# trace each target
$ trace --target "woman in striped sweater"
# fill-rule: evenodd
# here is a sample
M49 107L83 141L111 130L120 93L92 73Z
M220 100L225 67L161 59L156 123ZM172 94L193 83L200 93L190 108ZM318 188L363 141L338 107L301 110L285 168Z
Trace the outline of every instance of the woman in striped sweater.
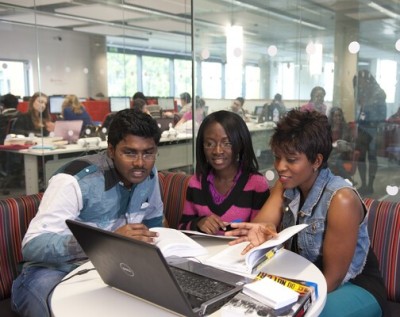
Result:
M222 234L229 223L251 221L256 215L269 195L269 187L266 179L258 171L258 163L254 151L250 134L246 124L240 116L228 111L219 111L211 114L204 119L199 129L196 142L196 172L191 178L187 191L183 214L180 225L180 229L195 230L210 234Z

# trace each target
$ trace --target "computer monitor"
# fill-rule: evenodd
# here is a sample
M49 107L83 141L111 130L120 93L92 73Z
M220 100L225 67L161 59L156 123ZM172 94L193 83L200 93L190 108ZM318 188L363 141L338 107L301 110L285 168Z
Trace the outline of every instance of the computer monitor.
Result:
M121 110L128 109L130 108L130 97L124 96L119 96L117 97L109 97L110 112L117 112Z
M172 97L159 97L158 100L158 105L165 111L174 111L174 98Z
M53 114L61 114L62 112L62 105L64 101L64 96L51 96L49 97L50 113Z
M262 114L264 106L256 106L254 110L254 115L256 116L260 116Z

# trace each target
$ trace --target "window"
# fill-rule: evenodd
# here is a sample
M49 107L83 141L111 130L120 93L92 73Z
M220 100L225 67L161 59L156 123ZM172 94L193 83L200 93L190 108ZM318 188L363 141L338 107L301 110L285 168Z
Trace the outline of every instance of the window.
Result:
M202 62L201 66L202 78L201 77L202 85L203 98L221 98L222 76L222 64L215 62Z
M169 63L169 58L146 56L142 56L142 70L143 92L146 96L170 96L170 80L169 76L170 72Z
M26 96L30 94L29 87L29 76L28 63L21 61L6 61L2 60L4 61L0 61L0 95L11 93L17 96Z
M129 54L114 52L107 52L108 86L108 96L131 96L138 90L137 83L137 56Z

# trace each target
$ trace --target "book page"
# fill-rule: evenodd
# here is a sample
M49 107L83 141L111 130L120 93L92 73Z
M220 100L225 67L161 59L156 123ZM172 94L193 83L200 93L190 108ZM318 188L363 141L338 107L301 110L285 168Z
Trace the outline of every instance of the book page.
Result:
M198 231L190 230L179 230L182 232L189 235L203 236L208 237L216 238L220 239L224 239L233 240L237 238L238 237L233 236L217 235L203 233Z
M208 252L205 248L195 241L181 232L175 229L169 228L158 227L149 229L152 231L158 232L159 235L155 241L155 245L160 249L164 257L172 256L189 257L194 257L207 254Z
M243 242L232 246L228 246L226 249L207 259L207 264L217 267L217 268L229 270L241 273L252 273L253 268L266 253L273 248L282 244L292 236L308 226L307 224L302 224L287 228L279 233L278 236L265 242L259 246L252 249L246 254L242 255L241 253L248 244L248 242Z

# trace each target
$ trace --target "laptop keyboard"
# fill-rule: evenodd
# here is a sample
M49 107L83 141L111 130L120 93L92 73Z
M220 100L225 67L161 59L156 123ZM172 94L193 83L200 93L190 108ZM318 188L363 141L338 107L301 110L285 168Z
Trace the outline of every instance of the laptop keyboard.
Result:
M192 296L189 297L194 297L200 302L204 302L213 298L219 295L227 292L235 287L235 286L203 276L171 266L169 266L183 292Z

